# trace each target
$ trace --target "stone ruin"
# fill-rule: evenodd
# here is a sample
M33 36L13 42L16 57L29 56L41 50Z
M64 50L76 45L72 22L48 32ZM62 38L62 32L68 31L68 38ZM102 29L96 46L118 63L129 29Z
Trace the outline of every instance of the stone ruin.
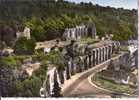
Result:
M1 27L0 25L0 50L2 50L4 48L8 47L12 47L15 43L18 38L23 37L27 37L25 38L30 39L31 38L30 33L30 28L29 27L15 26L17 25L13 26L2 25ZM4 41L4 45L3 43Z
M19 31L19 29L16 33L16 37L17 39L21 37L27 37L25 38L30 39L31 38L30 33L30 28L26 27L25 27L23 31Z
M46 75L47 79L48 80L45 80L43 85L41 89L40 88L40 93L41 97L45 97L54 96L54 97L61 96L60 92L61 90L61 85L64 84L65 81L71 78L74 74L82 72L88 69L104 62L111 58L112 56L115 52L117 46L120 46L120 43L115 41L108 41L105 43L104 41L102 42L106 44L104 44L98 47L93 45L94 46L92 46L88 44L76 44L73 40L69 45L61 49L61 54L62 52L64 59L65 57L65 69L63 70L58 70L56 67L56 66L49 70ZM45 84L49 84L47 86L47 88ZM55 91L53 90L58 89Z
M80 25L82 26L77 26L74 28L66 28L64 33L63 36L64 38L69 39L80 39L84 37L88 37L95 38L96 34L96 29L95 25L91 27L90 26Z
M58 97L62 95L60 93L61 89L60 85L61 85L60 79L58 75L59 75L57 70L56 67L49 67L47 73L46 74L46 78L43 83L43 85L40 90L40 96L43 97Z

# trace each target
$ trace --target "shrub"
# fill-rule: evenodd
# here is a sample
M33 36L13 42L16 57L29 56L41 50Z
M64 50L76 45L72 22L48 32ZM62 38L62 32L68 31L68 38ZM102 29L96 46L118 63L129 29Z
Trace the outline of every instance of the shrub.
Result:
M35 40L33 39L27 39L24 37L22 37L18 39L15 44L14 49L15 54L20 55L21 55L25 54L23 55L27 54L28 55L29 54L33 54L35 49L36 43L35 45Z

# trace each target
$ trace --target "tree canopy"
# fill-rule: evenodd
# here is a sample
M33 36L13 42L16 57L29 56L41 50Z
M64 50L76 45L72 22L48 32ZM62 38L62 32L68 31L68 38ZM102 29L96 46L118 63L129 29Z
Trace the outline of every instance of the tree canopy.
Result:
M134 36L137 32L137 10L133 9L134 10L131 10L120 8L104 7L97 5L92 4L91 2L87 3L82 2L78 4L75 3L62 0L58 0L56 3L55 0L37 0L31 1L33 0L27 0L20 2L17 0L12 0L12 2L9 2L9 0L0 0L0 22L1 24L12 25L17 25L21 24L23 25L27 25L31 27L31 35L38 41L42 41L48 39L48 40L53 39L57 37L61 37L61 36L63 32L66 27L73 27L77 25L79 25L83 23L87 23L90 19L96 26L97 30L97 34L101 37L105 35L106 33L110 33L114 34L114 39L119 40L126 39L126 40Z

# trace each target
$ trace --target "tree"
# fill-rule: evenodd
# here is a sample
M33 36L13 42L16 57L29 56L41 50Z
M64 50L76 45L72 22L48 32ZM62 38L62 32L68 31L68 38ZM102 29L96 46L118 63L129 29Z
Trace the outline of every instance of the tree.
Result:
M24 37L22 37L18 39L15 44L14 49L14 53L19 55L32 54L34 53L35 47L36 46L35 41L34 39L27 39Z
M17 96L24 97L39 97L39 92L42 82L40 78L35 76L31 76L33 77L23 80L25 81L18 80L16 83L16 88L15 88L17 92L17 94L16 92Z
M55 17L51 18L47 18L45 21L46 25L45 23L46 37L46 39L49 40L61 37L62 33L61 35L62 32L63 34L64 24L60 18L56 18Z
M37 40L38 41L44 40L46 36L45 35L44 25L45 25L43 21L42 20L35 17L32 17L29 21L25 21L24 24L29 27L31 28L31 36Z

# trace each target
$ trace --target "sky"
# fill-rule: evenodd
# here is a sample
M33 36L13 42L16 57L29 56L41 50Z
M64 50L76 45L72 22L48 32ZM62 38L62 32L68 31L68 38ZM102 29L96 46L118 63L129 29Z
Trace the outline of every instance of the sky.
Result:
M132 8L137 9L137 0L67 0L65 1L70 1L78 3L83 1L84 2L90 2L90 1L94 4L98 4L102 6L109 6L117 8L121 8L130 9L134 9Z

